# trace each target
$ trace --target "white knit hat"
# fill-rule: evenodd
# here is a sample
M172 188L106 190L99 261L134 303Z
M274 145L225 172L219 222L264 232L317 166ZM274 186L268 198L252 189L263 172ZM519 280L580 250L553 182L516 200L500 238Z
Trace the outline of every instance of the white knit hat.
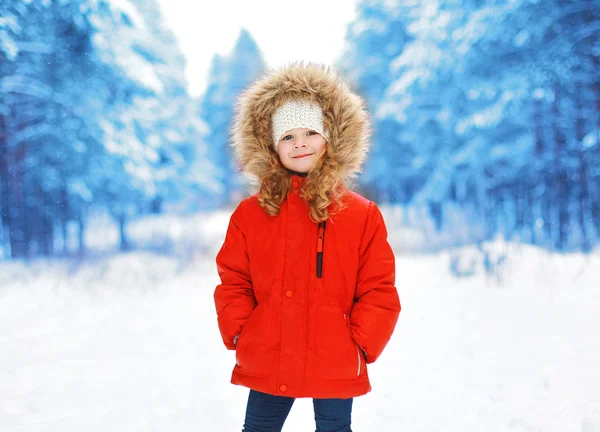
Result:
M311 129L319 133L328 141L328 134L324 131L323 120L323 113L321 108L318 104L303 100L290 100L281 105L274 113L272 117L272 132L275 149L277 149L278 141L284 133L294 128L304 128Z

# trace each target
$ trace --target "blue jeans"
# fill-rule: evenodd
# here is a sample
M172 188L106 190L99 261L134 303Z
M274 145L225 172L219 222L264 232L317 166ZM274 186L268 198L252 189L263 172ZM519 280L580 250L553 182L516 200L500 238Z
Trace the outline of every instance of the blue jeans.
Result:
M243 432L280 432L295 400L294 398L271 395L251 390L250 389ZM353 398L348 399L313 399L316 425L316 432L350 432L352 406Z

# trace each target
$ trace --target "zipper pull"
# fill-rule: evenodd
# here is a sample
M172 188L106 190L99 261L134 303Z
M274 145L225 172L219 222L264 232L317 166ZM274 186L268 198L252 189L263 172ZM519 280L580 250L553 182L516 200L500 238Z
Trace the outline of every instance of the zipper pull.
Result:
M317 248L317 252L322 252L323 250L324 229L322 226L321 226L319 229L318 241Z
M319 223L318 238L317 244L316 265L316 274L317 278L322 278L323 262L323 254L324 242L325 226L325 222Z

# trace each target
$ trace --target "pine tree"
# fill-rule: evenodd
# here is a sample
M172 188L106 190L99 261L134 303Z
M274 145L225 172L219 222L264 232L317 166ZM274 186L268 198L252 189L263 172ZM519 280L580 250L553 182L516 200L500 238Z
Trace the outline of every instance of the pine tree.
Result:
M374 0L363 0L357 5L356 20L349 26L346 36L346 45L338 65L339 68L365 100L374 120L372 145L365 169L365 173L361 180L367 191L375 200L382 201L408 202L409 198L410 181L398 182L396 176L398 172L406 173L406 165L410 160L406 155L406 149L398 140L398 123L378 114L378 109L386 91L396 75L393 63L413 38L406 29L417 16L419 1L400 1L382 2Z
M229 135L232 123L237 96L266 69L262 54L248 31L242 30L232 51L227 56L215 55L212 60L209 76L209 82L200 107L200 115L206 122L209 130L205 139L207 143L207 153L210 161L217 166L219 182L222 186L221 194L223 201L215 204L222 205L237 199L233 194L242 190L244 181L236 168L230 145Z
M439 229L454 229L445 214L445 209L458 206L474 224L482 221L486 228L483 239L499 234L561 250L576 248L588 251L598 240L598 120L598 69L599 1L576 2L556 0L549 2L473 0L429 0L415 4L402 2L413 9L403 13L386 12L386 18L373 18L363 12L377 7L375 2L363 2L363 10L353 25L360 29L355 41L351 35L346 68L368 96L375 121L374 147L379 149L368 168L372 171L370 178L385 199L428 208ZM385 36L393 24L402 25L407 35L395 39L404 41L401 52L389 60L383 42L369 56L361 46L369 46L373 33ZM394 198L394 188L401 193Z
M67 225L74 222L78 227L79 252L85 252L84 235L89 209L106 208L120 226L122 250L131 246L126 236L126 221L133 215L151 211L160 211L162 201L175 202L211 185L209 165L202 152L205 124L194 114L183 74L185 64L172 35L163 25L155 2L107 2L103 0L67 0L59 2L33 1L1 4L0 27L0 212L2 218L0 245L7 255L18 258L54 253L57 246L66 252L69 242ZM208 169L198 175L191 172L193 163ZM62 241L54 237L57 232L62 233Z

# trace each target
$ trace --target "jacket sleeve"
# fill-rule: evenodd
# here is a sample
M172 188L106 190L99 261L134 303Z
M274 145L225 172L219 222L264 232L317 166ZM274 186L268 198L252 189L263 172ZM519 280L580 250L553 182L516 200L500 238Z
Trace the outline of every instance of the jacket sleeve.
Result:
M225 240L216 258L217 269L221 282L215 289L214 296L219 328L225 346L231 350L235 350L235 339L239 334L243 326L255 308L257 303L254 294L250 272L249 260L245 236L235 219L236 211L230 220L226 235Z
M387 231L381 212L375 204L370 201L368 214L359 249L360 254L354 305L351 314L350 324L352 337L365 353L367 363L373 363L381 354L390 339L396 325L401 308L397 290L395 286L395 256L387 240Z

